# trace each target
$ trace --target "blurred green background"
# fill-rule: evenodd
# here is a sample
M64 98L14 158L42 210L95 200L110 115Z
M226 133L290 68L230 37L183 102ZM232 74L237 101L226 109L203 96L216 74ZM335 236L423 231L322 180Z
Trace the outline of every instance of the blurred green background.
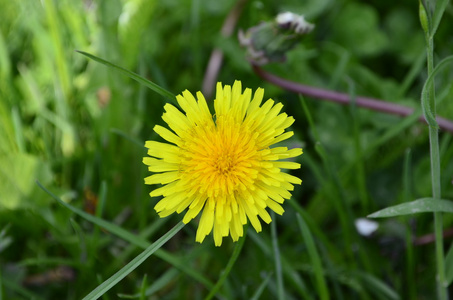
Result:
M312 234L324 268L323 273L332 299L431 299L435 293L434 244L428 240L433 231L431 213L379 220L380 227L372 237L358 235L354 221L384 207L431 195L428 133L426 125L375 112L298 96L263 81L254 74L237 39L237 31L272 19L278 12L291 11L303 15L317 27L288 56L285 62L264 67L269 72L303 84L381 99L415 108L419 107L421 88L426 79L424 37L418 21L418 3L413 1L382 1L324 0L245 1L232 37L221 35L222 24L237 1L168 0L164 1L127 0L96 1L44 0L0 1L0 299L80 299L137 255L142 249L79 217L60 205L36 185L36 180L71 205L101 217L146 240L155 241L183 217L178 215L160 220L152 208L158 200L148 197L151 188L142 181L148 172L142 162L145 140L157 138L151 128L162 123L161 116L166 99L125 76L74 51L86 51L139 74L176 94L186 89L195 92L201 89L209 56L215 47L225 53L218 80L228 85L240 79L245 87L265 89L265 97L283 102L286 112L295 117L293 144L303 145L304 153L298 160L303 167L294 173L304 181L285 205L286 214L274 218L280 251L281 269L277 267L270 225L257 235L250 227L244 247L229 277L216 297L222 299L277 299L277 279L283 278L285 299L319 299L320 289L315 278L316 270L307 251L307 243L298 226L296 215L302 215ZM146 299L203 299L221 275L235 246L228 238L220 248L215 248L210 237L202 244L195 243L196 222L192 222L165 246L158 256L153 256L106 294L105 299L134 296L142 289ZM452 134L440 132L443 199L453 199ZM438 113L453 120L453 72L450 67L436 77ZM434 41L436 62L452 53L453 46L452 23L453 9L450 3ZM445 237L448 282L453 282L453 253L450 249L451 237ZM306 104L315 126L310 126L301 102ZM452 226L452 216L445 215L445 229Z

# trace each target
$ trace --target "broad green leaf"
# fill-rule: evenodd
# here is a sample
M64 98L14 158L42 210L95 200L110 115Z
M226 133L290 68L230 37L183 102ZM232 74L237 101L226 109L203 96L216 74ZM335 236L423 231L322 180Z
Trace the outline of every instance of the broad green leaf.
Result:
M389 207L368 215L368 217L373 218L393 217L395 216L406 215L425 212L442 212L453 213L453 201L441 199L427 198L421 198L414 201L393 206Z
M75 50L79 53L86 56L91 59L114 69L118 71L136 81L146 86L152 90L175 103L175 95L167 90L141 76L136 73L130 71L103 59L93 55L86 52Z
M377 9L370 5L363 3L352 2L340 9L336 18L337 26L333 26L331 31L333 36L331 40L333 42L342 45L358 56L372 56L381 53L389 44L389 40L379 25L379 15Z

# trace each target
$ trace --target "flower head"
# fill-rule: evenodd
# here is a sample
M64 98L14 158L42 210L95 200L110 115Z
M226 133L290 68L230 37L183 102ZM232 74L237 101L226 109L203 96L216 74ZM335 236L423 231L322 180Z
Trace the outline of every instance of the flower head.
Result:
M200 243L213 230L215 245L220 247L223 237L230 235L235 242L243 235L243 226L248 219L257 232L261 231L261 224L258 216L266 223L272 222L267 207L279 214L283 213L282 203L291 197L290 191L294 189L293 184L300 184L301 180L282 171L282 169L299 169L301 164L281 160L302 155L302 148L270 147L292 136L293 132L284 132L295 120L284 113L280 113L283 105L270 99L261 106L264 92L261 88L257 89L252 100L252 92L249 88L242 92L241 81L236 81L233 86L217 84L216 97L214 104L215 114L211 114L206 101L200 92L196 93L197 99L187 90L176 97L177 101L184 113L171 104L164 105L165 112L162 117L171 130L156 124L153 130L169 143L147 141L145 145L149 156L142 160L154 174L144 179L146 184L162 184L150 193L151 197L163 196L154 208L162 218L175 212L180 213L187 209L182 222L187 223L202 212L195 240Z

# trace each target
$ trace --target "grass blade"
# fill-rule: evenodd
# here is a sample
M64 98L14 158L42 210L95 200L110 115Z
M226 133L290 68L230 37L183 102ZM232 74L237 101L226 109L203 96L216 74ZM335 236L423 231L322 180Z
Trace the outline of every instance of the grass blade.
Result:
M368 273L357 271L358 272L354 272L358 278L362 279L362 284L367 286L370 287L373 292L377 293L383 297L380 299L398 300L400 299L399 295L391 288L382 281Z
M139 247L144 249L150 246L149 242L133 234L114 224L89 214L66 203L44 187L38 182L36 184L54 199L74 213L95 224L105 229L109 232ZM211 281L201 274L173 255L162 250L159 250L156 254L156 256L171 264L171 265L187 274L201 283L208 289L212 289L214 285Z
M435 6L435 11L434 11L432 27L431 36L434 37L439 25L445 10L449 2L449 0L437 0Z
M140 300L145 300L146 298L146 294L145 296L146 291L147 281L147 274L145 274L143 278L140 290Z
M220 288L221 288L232 269L237 259L238 258L244 244L246 237L247 230L245 230L244 236L238 241L232 254L222 274L218 281L205 299L206 300L212 299L216 294Z
M160 248L177 233L186 225L184 223L180 222L155 242L153 243L140 254L131 261L124 267L101 284L85 297L82 299L87 300L98 299L120 281L134 270L156 251Z
M329 293L326 282L324 277L324 273L320 257L316 248L314 240L309 229L307 225L303 219L300 214L296 214L297 220L305 243L307 247L307 249L315 275L317 287L317 293L321 300L326 300L330 299Z
M259 300L265 288L268 284L269 281L273 274L271 273L269 273L260 285L254 294L250 299L251 300Z
M280 251L278 245L278 241L276 225L276 221L275 221L271 223L271 229L272 245L275 264L276 273L277 281L277 285L278 299L281 300L285 299L285 294L283 280L282 266L281 259ZM275 219L275 213L272 212L272 219L276 220Z
M143 77L137 74L119 66L105 60L89 53L77 50L75 51L97 62L112 68L118 71L136 81L146 86L152 90L175 103L175 95L169 91L163 88L151 81L150 81Z
M383 209L367 216L370 218L375 218L392 217L396 216L412 214L426 212L444 212L453 213L453 202L449 200L429 198L421 198L414 201L393 206Z

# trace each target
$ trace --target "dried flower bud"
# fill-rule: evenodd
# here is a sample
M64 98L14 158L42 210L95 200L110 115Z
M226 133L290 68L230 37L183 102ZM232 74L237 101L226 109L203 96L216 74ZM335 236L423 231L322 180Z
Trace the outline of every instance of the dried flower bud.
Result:
M314 29L314 25L305 21L305 19L303 15L298 15L291 12L284 12L286 13L281 13L277 15L276 20L277 24L282 28L286 28L292 30L294 30L295 33L300 34L305 34L310 32Z
M239 32L239 40L241 45L247 48L248 54L248 59L255 64L261 65L277 61L284 61L286 52L292 49L300 41L303 36L313 30L314 25L306 22L304 16L289 12L278 14L274 21L265 22L250 28L244 34L243 30Z

